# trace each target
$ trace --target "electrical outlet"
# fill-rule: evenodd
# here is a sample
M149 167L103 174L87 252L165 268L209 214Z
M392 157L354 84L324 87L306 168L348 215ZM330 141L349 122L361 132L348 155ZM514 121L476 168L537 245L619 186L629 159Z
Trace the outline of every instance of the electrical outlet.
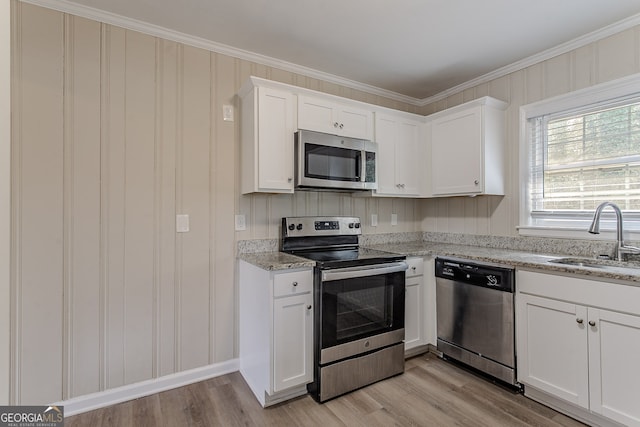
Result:
M244 214L239 214L235 215L235 230L238 231L242 231L246 230L246 218Z
M377 227L378 223L378 215L376 214L371 214L371 226L373 227Z
M393 213L391 215L391 224L392 226L396 226L398 222L397 214Z

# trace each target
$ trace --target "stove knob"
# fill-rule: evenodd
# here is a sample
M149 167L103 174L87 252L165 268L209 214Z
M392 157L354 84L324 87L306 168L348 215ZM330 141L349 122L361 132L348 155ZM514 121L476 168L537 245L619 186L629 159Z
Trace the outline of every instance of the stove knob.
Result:
M295 224L289 224L288 227L289 230L293 231L295 228Z
M356 229L360 228L360 223L355 223L355 227Z
M296 227L297 230L302 230L303 226L302 224L298 224Z
M355 225L354 223L349 223L348 226L350 229L353 229Z

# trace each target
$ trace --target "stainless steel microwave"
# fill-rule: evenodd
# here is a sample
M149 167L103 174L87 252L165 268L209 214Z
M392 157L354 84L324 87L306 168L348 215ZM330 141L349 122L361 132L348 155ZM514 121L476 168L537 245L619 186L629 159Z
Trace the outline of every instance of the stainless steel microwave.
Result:
M299 130L295 135L295 188L305 190L319 189L355 191L377 189L377 143L367 140L345 137L305 130Z

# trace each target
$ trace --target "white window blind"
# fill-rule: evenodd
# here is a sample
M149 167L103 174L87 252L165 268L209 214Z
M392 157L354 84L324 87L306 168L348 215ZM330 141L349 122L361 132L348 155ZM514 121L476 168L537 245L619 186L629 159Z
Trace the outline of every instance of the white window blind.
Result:
M640 217L640 139L640 97L599 104L586 107L529 118L530 161L529 168L530 175L529 189L531 225L551 225L555 226L570 225L577 220L589 218L599 204L605 201L615 202L625 213L625 218Z

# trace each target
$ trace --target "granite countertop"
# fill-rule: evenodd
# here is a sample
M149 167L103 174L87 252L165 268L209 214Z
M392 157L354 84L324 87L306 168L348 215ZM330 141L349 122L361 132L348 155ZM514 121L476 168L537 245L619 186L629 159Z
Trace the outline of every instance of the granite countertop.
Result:
M268 271L293 269L300 268L311 268L315 266L315 262L304 258L281 252L271 251L272 252L247 253L239 254L237 258Z
M445 243L436 243L420 241L366 245L366 247L387 252L409 256L446 256L522 268L534 269L543 271L574 274L609 280L623 281L640 286L640 265L634 264L630 267L626 267L621 263L609 262L606 269L594 267L549 263L549 260L566 257L558 254L546 254L495 248ZM307 259L276 251L252 253L239 254L238 258L257 266L265 270L273 271L300 268L312 268L316 263Z
M607 268L603 268L550 263L550 260L561 258L576 258L571 256L555 254L547 254L476 246L423 242L414 242L392 243L367 246L374 249L411 256L447 256L504 265L519 268L525 268L555 272L576 274L601 278L607 280L620 280L640 286L640 266L636 263L631 264L627 267L622 263L612 261L606 262Z

